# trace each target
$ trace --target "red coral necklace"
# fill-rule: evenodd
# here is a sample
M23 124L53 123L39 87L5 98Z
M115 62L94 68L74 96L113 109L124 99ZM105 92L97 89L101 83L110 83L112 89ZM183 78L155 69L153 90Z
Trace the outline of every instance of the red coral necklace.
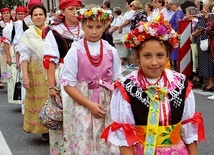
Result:
M141 68L138 72L138 77L137 77L140 84L140 87L144 89L146 89L146 86L157 85L158 83L162 78L163 76L164 80L164 87L168 86L167 85L168 79L167 79L165 71L163 71L161 76L159 78L155 83L150 83L145 76L142 69Z
M92 57L89 50L86 38L84 38L84 45L86 52L88 58L90 62L93 66L99 66L101 63L103 59L103 43L101 39L100 42L100 55L96 58Z
M71 32L69 28L65 22L63 23L66 28L70 34L74 37L78 38L79 36L80 31L80 27L78 21L77 23L73 29L75 29L77 26L77 33L75 33Z

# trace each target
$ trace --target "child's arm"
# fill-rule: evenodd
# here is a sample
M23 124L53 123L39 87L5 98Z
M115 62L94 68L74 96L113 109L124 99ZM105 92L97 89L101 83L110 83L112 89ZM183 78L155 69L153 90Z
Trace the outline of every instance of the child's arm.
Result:
M132 147L121 147L119 148L120 150L121 155L134 155L134 152Z
M84 96L76 87L66 86L64 88L68 95L79 104L85 107L89 110L91 111L92 115L94 115L96 118L100 118L105 117L106 113L106 108L97 103L95 103L85 97Z
M188 149L189 155L198 155L197 147L197 143L195 140L193 143L189 144L186 145L187 149Z

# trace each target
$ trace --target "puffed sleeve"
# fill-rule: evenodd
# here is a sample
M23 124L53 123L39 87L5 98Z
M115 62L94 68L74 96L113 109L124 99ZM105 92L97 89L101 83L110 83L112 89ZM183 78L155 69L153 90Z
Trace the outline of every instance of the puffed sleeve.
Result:
M20 63L25 60L28 60L26 61L30 62L30 58L32 55L32 53L29 47L24 43L20 41L18 48L18 50L20 54Z
M56 64L58 64L60 56L59 54L58 45L56 42L56 40L54 36L52 31L50 30L47 35L44 42L43 51L43 56L44 58L49 57L49 61L53 61Z
M192 122L184 124L182 126L182 135L183 139L186 144L191 144L193 142L198 140L198 128L197 124L191 123ZM195 113L195 100L194 95L192 90L191 90L185 100L184 113L183 111L182 121L189 120L187 119L193 118L193 117Z
M118 79L122 79L123 75L122 76L122 71L120 59L117 51L114 47L113 50L113 58L114 56L113 63L113 77L112 77L114 81Z
M137 138L135 133L134 126L135 123L133 114L131 108L130 104L124 99L122 94L120 90L117 88L116 88L113 93L112 98L110 105L110 110L113 123L106 128L103 133L101 137L105 139L111 143L117 146L131 146L137 142Z
M3 30L3 38L4 36L3 42L6 43L10 44L11 40L11 35L13 27L13 24L11 23L7 25L6 26Z
M69 50L66 55L64 59L64 65L62 73L61 82L60 82L63 86L67 86L68 85L74 87L76 85L77 81L78 64L77 61L78 63L77 51L75 46L76 42L74 42Z

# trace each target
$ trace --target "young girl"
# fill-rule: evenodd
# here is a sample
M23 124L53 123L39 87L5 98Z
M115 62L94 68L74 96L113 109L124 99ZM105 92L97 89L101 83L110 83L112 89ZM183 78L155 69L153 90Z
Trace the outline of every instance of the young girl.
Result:
M158 154L170 155L174 154L185 155L189 154L193 155L197 155L197 140L203 140L203 124L200 124L202 128L198 128L197 123L192 120L195 119L202 119L199 113L195 114L195 101L191 86L192 86L184 75L164 68L170 51L178 46L178 39L175 32L171 27L167 21L157 21L152 23L145 23L141 22L136 29L125 36L125 43L128 48L132 47L135 52L139 65L139 70L131 73L115 84L116 88L112 97L110 111L111 109L111 115L114 122L108 127L106 128L101 137L115 145L120 147L121 155L160 155ZM139 44L137 46L132 39L136 36ZM200 129L201 135L197 134Z
M65 90L73 100L73 102L67 103L70 108L63 112L63 119L67 115L66 121L69 126L64 126L65 133L64 137L65 145L69 147L67 154L81 155L85 154L90 155L106 155L117 154L120 152L112 146L112 147L103 140L100 139L101 132L105 129L106 125L110 125L109 106L113 87L112 83L122 77L120 61L119 57L115 48L114 48L105 41L101 39L104 29L105 23L111 20L109 13L102 9L97 7L91 7L78 10L76 14L78 19L82 22L82 28L85 33L85 37L75 43L73 43L64 60L64 67L61 80Z

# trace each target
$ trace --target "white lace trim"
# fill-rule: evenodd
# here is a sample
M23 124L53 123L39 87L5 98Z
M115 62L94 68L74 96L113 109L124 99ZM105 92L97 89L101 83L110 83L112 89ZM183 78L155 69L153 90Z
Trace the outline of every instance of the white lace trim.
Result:
M168 78L169 84L167 88L168 88L168 92L171 96L171 98L166 98L166 101L169 102L173 101L173 106L177 108L178 107L181 105L182 101L182 99L178 97L182 92L182 91L185 87L184 83L186 78L185 75L172 71L166 70L167 80ZM145 93L143 89L135 86L139 85L138 81L135 81L135 82L131 79L136 78L137 80L137 72L139 71L134 71L131 75L122 80L123 82L127 80L128 78L131 81L125 84L123 83L125 88L131 96L135 97L136 98L146 105L148 107L150 102L148 96L145 98L142 97L142 94ZM162 78L156 85L161 87L164 86L164 79ZM159 79L148 79L147 77L147 79L150 83L154 83ZM133 87L137 88L136 92L133 93L132 91ZM168 73L171 72L171 75Z

